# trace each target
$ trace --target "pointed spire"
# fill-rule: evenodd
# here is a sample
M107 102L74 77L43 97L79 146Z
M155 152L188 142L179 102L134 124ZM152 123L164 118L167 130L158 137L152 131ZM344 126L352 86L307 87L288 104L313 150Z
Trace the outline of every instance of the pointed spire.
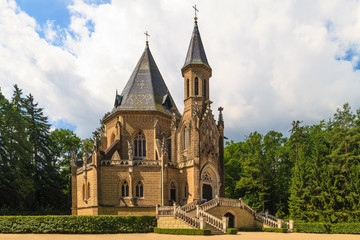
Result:
M150 50L148 42L147 41L144 51L126 85L122 92L118 101L116 102L112 113L119 111L159 111L172 116L172 108L175 107L177 116L180 116L175 104L157 66ZM147 38L149 33L145 32L145 34Z
M194 27L186 58L185 63L183 67L183 70L187 65L192 64L202 64L206 66L211 69L211 68L208 62L202 42L197 22L197 17L195 17Z

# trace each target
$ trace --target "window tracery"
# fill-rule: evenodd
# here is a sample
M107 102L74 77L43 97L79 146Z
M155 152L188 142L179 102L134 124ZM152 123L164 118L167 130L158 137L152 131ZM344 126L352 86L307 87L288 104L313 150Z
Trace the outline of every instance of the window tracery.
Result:
M135 154L134 157L138 159L145 158L146 156L146 141L144 133L141 131L139 131L136 135L134 141Z

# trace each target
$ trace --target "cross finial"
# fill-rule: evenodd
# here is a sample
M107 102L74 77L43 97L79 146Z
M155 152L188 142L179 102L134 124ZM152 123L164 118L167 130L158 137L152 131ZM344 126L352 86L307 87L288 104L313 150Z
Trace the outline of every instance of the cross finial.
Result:
M146 44L148 44L148 38L150 35L149 36L148 31L147 31L144 33L146 37Z
M198 18L197 17L197 12L199 11L196 6L195 4L193 7L195 11L195 18L194 16L195 22Z

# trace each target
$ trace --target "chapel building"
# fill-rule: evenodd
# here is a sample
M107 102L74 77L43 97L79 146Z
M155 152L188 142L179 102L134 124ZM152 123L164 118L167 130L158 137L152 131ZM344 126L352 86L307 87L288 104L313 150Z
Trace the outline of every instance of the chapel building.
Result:
M155 214L155 205L166 206L175 204L182 205L195 201L199 203L209 201L217 196L224 197L224 123L222 115L223 108L219 108L218 122L215 119L211 108L210 93L212 70L208 62L199 32L197 20L196 19L184 65L181 70L183 79L184 97L184 109L182 115L178 110L152 55L147 41L143 53L121 94L116 93L114 106L110 114L103 121L105 128L100 137L101 145L98 144L98 137L95 133L94 147L89 157L86 153L81 161L73 157L71 165L72 193L72 215L103 215L107 214L124 215L130 215Z

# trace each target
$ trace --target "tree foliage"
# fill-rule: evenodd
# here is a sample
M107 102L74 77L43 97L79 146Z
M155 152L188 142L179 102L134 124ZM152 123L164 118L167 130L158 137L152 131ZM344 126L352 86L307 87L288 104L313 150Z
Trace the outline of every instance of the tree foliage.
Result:
M69 172L71 147L73 146L79 150L81 146L81 140L72 131L63 129L56 129L50 133L50 125L48 119L31 94L24 96L21 89L15 84L12 100L7 100L0 91L0 192L0 214L15 214L20 213L31 214L35 213L39 214L50 213L69 213L71 204L70 197L70 179L68 176Z
M330 121L322 121L318 124L308 126L299 121L293 121L289 139L283 137L281 133L271 131L264 136L256 132L250 134L244 141L236 143L228 142L225 149L226 183L226 196L233 198L242 197L246 202L259 211L267 211L280 217L290 216L291 218L309 221L324 221L328 222L357 221L360 202L360 109L355 114L351 110L350 105L346 103L342 109L338 109Z

